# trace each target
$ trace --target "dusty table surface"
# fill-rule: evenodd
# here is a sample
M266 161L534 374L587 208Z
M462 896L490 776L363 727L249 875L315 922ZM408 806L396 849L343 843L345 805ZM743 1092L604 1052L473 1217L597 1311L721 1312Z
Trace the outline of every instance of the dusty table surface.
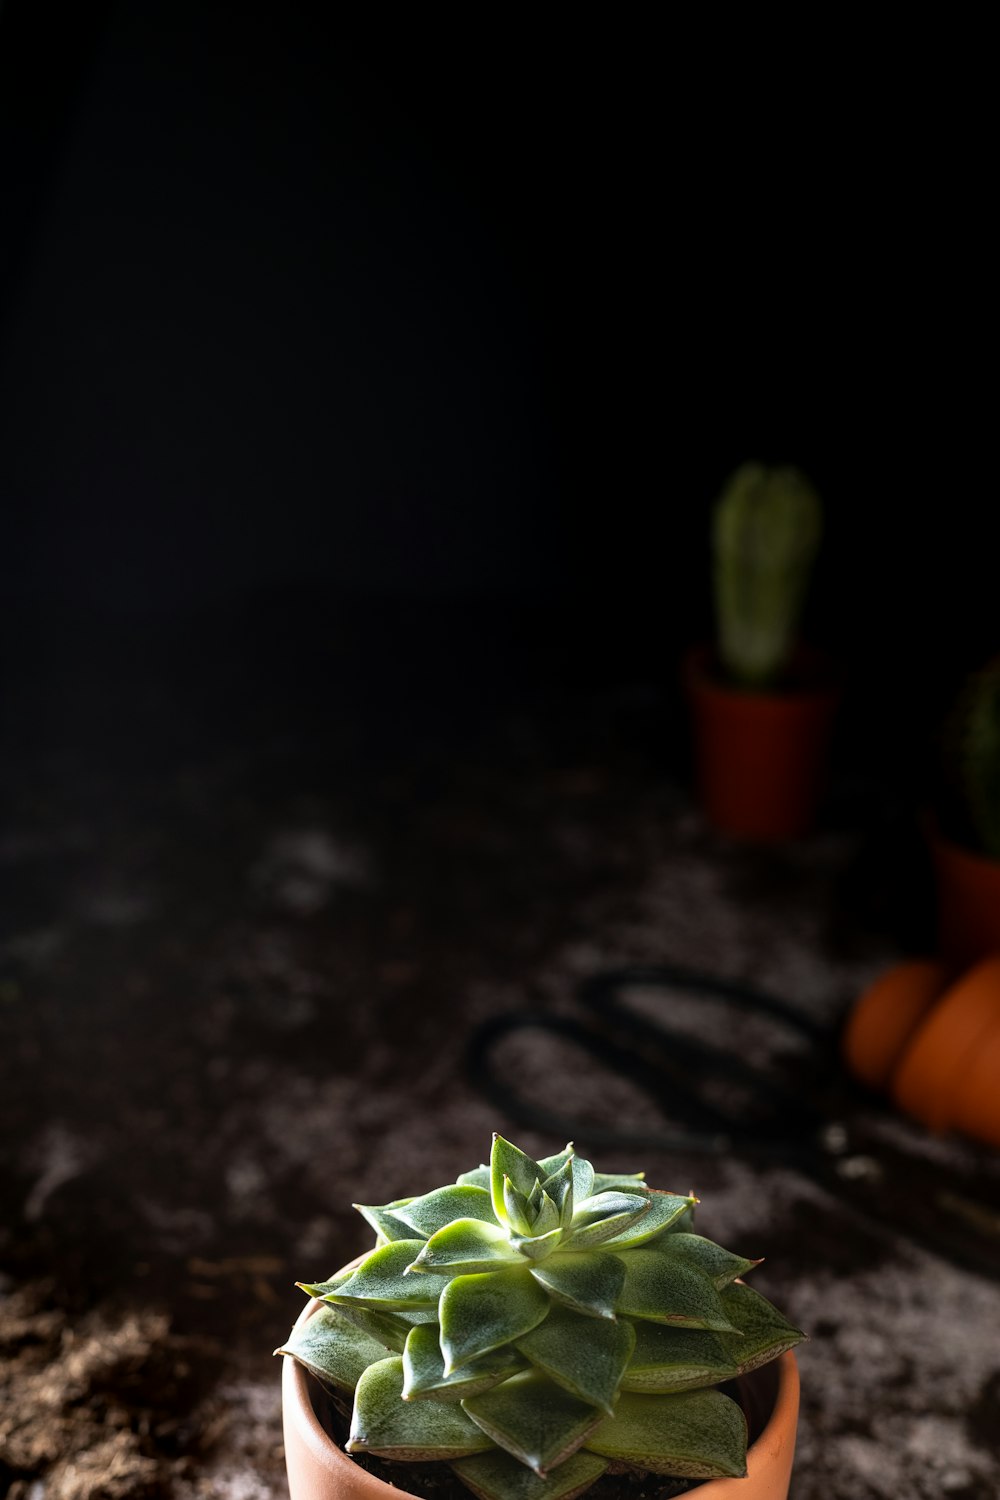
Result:
M322 713L291 697L217 711L218 684L188 694L142 670L102 692L88 678L22 687L23 715L6 736L0 1041L0 1487L17 1500L176 1496L268 1500L284 1495L277 1361L271 1357L301 1306L293 1281L323 1277L370 1242L350 1204L427 1190L480 1161L496 1128L540 1154L561 1147L478 1094L464 1068L469 1030L493 1015L531 1008L570 1014L578 980L617 963L677 963L766 986L833 1029L851 997L901 951L872 852L872 823L846 803L815 838L769 852L736 847L710 834L663 749L656 685L595 694L533 692L469 718L452 694L438 704L325 692ZM816 1173L800 1162L658 1150L591 1151L605 1168L645 1169L650 1183L700 1195L700 1230L764 1261L755 1284L812 1335L799 1354L804 1393L793 1499L984 1500L1000 1492L1000 1282L916 1245L878 1204L922 1200L935 1221L954 1213L956 1180L995 1206L1000 1186L996 1157L953 1140L936 1141L834 1080L828 1159ZM525 1032L503 1044L525 1087L581 1117L576 1144L588 1150L586 1123L626 1120L655 1134L671 1112L553 1036ZM785 1034L696 997L640 991L631 1000L701 1038L731 1037L746 1056L806 1079L816 1067Z

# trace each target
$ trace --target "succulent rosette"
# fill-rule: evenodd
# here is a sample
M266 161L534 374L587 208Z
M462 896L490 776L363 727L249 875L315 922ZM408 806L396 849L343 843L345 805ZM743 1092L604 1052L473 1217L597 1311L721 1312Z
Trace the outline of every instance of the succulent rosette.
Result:
M355 1205L376 1232L376 1247L356 1265L319 1284L298 1284L322 1304L278 1352L296 1358L343 1401L354 1393L347 1451L403 1461L444 1461L482 1500L572 1500L610 1468L698 1479L745 1474L747 1429L740 1405L716 1387L778 1356L803 1338L762 1296L738 1280L756 1264L693 1232L694 1198L648 1189L641 1174L601 1174L570 1147L538 1162L496 1135L490 1161L441 1189L378 1207Z

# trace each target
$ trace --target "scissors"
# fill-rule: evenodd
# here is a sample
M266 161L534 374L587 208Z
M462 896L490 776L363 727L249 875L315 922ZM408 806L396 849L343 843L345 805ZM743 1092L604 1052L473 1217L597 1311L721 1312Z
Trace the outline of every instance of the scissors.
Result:
M702 994L769 1018L805 1038L819 1055L829 1052L832 1071L836 1036L783 1000L747 984L668 965L622 967L587 976L576 991L585 1015L581 1018L543 1012L521 1012L493 1018L474 1031L468 1047L468 1066L473 1083L495 1104L515 1114L522 1124L565 1138L580 1134L596 1145L722 1153L736 1149L783 1159L817 1148L813 1136L828 1122L804 1093L793 1090L775 1075L762 1073L729 1048L690 1037L638 1013L620 1000L624 989L639 987ZM532 1029L547 1032L574 1042L604 1066L642 1087L658 1105L681 1115L683 1124L657 1132L623 1126L609 1127L559 1115L546 1106L515 1093L497 1068L494 1055L499 1040L513 1033ZM737 1106L706 1097L704 1085L709 1078L737 1085L744 1098L755 1102L751 1117Z

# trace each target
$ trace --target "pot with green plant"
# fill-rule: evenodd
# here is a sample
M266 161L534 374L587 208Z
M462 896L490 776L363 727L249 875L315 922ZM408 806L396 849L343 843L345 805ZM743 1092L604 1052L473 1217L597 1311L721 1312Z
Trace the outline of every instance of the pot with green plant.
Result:
M937 890L938 948L945 960L959 967L1000 950L1000 658L996 658L970 676L946 723L943 739L943 784L939 819L927 821Z
M692 708L696 773L700 796L711 823L731 836L769 841L797 837L811 828L824 779L830 731L840 693L830 662L803 646L797 633L822 530L822 503L810 482L795 468L746 463L728 479L713 512L712 541L716 646L693 651L686 663L685 680Z
M696 1492L699 1500L785 1500L793 1461L799 1382L792 1348L804 1336L741 1278L757 1264L693 1232L694 1198L648 1189L641 1174L600 1174L571 1147L538 1162L496 1135L489 1161L438 1190L359 1210L376 1233L375 1248L322 1283L298 1283L312 1298L282 1348L285 1445L292 1500L391 1500L402 1491L431 1500L450 1500L470 1491L482 1500L566 1500L589 1491L596 1500Z

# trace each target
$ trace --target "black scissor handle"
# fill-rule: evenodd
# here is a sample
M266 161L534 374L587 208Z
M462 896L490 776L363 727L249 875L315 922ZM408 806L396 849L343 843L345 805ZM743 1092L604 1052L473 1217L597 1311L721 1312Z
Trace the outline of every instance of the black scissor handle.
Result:
M598 972L581 981L577 993L581 1002L595 1009L613 1008L619 1013L623 1011L617 995L623 988L647 986L690 991L729 1001L742 1008L766 1015L820 1045L830 1043L831 1032L782 999L739 980L720 978L674 965L634 965Z
M472 1033L466 1057L471 1081L498 1107L533 1129L565 1138L580 1135L596 1145L633 1146L670 1151L722 1152L739 1149L785 1160L814 1152L821 1120L812 1103L774 1078L768 1078L729 1050L674 1033L622 1005L617 995L625 986L652 985L663 988L695 990L768 1015L814 1042L829 1042L829 1034L781 1000L735 981L721 980L672 966L633 966L587 977L578 993L589 1014L586 1022L562 1015L528 1011L491 1019ZM494 1055L497 1044L508 1034L533 1029L564 1037L608 1067L642 1087L668 1116L679 1112L683 1126L654 1132L647 1128L611 1127L564 1115L516 1090L497 1068ZM781 1115L774 1125L747 1122L737 1112L707 1101L698 1087L707 1067L716 1076L737 1082L755 1098L780 1108Z

